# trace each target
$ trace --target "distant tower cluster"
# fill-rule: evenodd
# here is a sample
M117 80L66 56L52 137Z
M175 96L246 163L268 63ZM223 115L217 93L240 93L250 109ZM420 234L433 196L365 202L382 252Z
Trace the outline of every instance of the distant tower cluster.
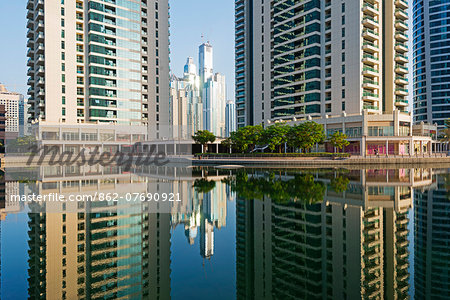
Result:
M225 137L229 135L230 129L233 131L235 120L226 118L234 118L236 113L228 114L226 112L229 101L226 100L226 80L225 76L219 73L214 73L213 68L213 48L209 42L199 45L199 72L197 76L195 63L193 57L188 57L184 70L183 78L179 78L173 75L171 78L170 107L170 123L174 138L189 138L199 130L207 130L219 137Z

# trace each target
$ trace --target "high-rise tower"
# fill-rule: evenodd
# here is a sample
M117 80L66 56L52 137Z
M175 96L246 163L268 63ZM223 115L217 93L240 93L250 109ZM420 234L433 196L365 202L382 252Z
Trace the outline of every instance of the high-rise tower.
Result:
M450 7L446 1L419 1L415 0L413 3L413 12L414 14L413 25L414 50L413 48L414 76L414 121L418 123L422 122L437 123L440 129L444 129L444 121L450 118L450 72L449 68L450 64L450 36L448 26L448 20L450 13Z
M48 0L29 0L27 4L28 50L28 61L30 120L52 123L65 123L104 122L137 125L149 125L156 138L159 134L159 125L168 125L168 111L165 111L169 97L169 43L168 0L148 0L136 1L130 0L114 1L68 0L64 1Z
M213 49L211 45L207 42L199 46L199 72L200 80L202 84L208 81L208 79L212 78L213 74Z
M407 99L407 44L407 3L403 0L366 0L358 2L350 1L313 0L307 1L237 0L235 5L236 21L236 101L238 126L260 124L267 120L304 119L308 116L323 118L327 115L360 114L364 109L370 114L390 114L395 110L406 111L408 104Z

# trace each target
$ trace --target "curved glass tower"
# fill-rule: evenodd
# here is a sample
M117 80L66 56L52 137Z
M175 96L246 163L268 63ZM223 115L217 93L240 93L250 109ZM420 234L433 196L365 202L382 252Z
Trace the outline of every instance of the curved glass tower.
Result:
M421 122L437 123L441 129L444 125L444 121L450 117L450 25L449 21L450 11L450 4L446 1L432 1L414 0L413 5L413 52L414 58L413 62L414 66L414 120L416 123Z

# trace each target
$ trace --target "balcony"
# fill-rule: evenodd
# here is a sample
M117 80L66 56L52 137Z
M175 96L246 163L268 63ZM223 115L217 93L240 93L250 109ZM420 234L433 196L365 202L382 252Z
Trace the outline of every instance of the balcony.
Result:
M31 58L28 58L27 62L27 66L31 67L32 66L34 65L34 59L30 57Z
M362 99L366 101L378 101L379 99L379 95L375 93L373 93L369 91L363 91L363 95Z
M373 80L365 79L364 78L362 87L365 88L374 89L378 89L379 87L379 86L378 82L377 82Z
M397 84L406 85L408 84L408 79L404 77L396 77L395 79L395 83Z
M29 39L33 39L34 37L34 31L32 29L28 29L27 32L27 38Z
M34 10L27 10L27 13L26 18L29 20L33 20L34 16Z
M368 42L363 42L363 47L361 48L365 51L375 53L373 52L378 52L378 46L372 43Z
M35 49L36 54L37 53L41 53L44 52L44 43L43 45L42 43L38 45Z
M41 76L45 75L43 74L44 72L44 67L41 66L37 68L36 67L36 71L37 75Z
M371 29L366 28L364 29L363 30L363 37L370 40L377 40L379 38L379 34L378 33Z
M38 90L36 94L36 96L40 97L44 97L45 96L45 92L42 88Z
M36 62L38 65L42 65L44 62L44 55L38 55L36 58Z
M407 89L403 88L395 88L395 94L399 96L408 96L409 94Z
M34 85L34 81L35 82L33 77L29 77L31 78L28 78L27 83L27 85L31 86Z
M27 22L27 23L26 27L30 29L33 29L34 27L34 21L29 19Z
M408 63L408 57L404 55L398 54L395 57L395 61L401 63Z
M402 0L396 0L395 3L396 6L403 9L408 9L408 5L406 1Z
M35 5L36 7L34 8L39 9L43 9L44 7L44 0L35 0Z
M396 43L395 46L395 50L403 53L408 52L408 46L404 43Z
M44 21L39 21L37 24L37 30L39 31L43 31L44 29Z
M29 9L33 9L34 5L34 1L32 0L28 0L27 3L26 8Z
M404 31L408 30L408 26L406 22L398 20L398 21L395 22L395 25L396 29L402 30L406 30Z
M376 57L372 55L368 54L363 54L363 58L362 61L363 63L372 65L379 64L379 59Z
M45 85L45 82L43 78L41 77L39 77L39 79L37 81L38 86L41 86Z
M37 42L41 43L44 42L44 34L41 32L37 34L36 41Z
M377 22L374 18L370 17L364 17L362 22L364 26L374 29L374 28L378 27L378 20Z
M366 2L363 5L363 12L370 15L378 15L379 13L379 8L374 5L370 3Z
M378 111L379 109L380 108L371 104L364 103L363 105L363 109L371 110L375 110Z
M409 19L408 18L408 13L405 11L401 9L396 9L395 12L395 16L400 19L405 20Z
M408 74L408 69L405 67L400 65L396 65L395 68L395 72L401 74Z
M404 42L408 41L408 35L402 32L398 31L395 34L395 39L399 41Z
M28 39L27 42L27 47L29 48L33 48L34 44L34 40L32 39Z
M373 77L378 77L379 75L379 71L376 69L366 66L365 67L364 65L362 74L366 76Z
M400 98L396 98L395 101L395 105L397 106L401 106L405 107L409 105L408 101Z
M35 21L43 20L44 18L44 10L42 9L38 9L40 10L35 11Z
M34 75L34 69L32 68L28 68L27 72L27 76L31 76L30 77Z
M27 57L33 57L34 55L34 51L32 49L28 49L27 52Z

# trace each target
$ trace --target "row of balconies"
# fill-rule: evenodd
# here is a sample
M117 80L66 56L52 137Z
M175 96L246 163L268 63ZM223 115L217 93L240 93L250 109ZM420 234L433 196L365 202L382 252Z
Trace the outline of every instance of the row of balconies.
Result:
M408 18L408 14L405 10L409 7L405 0L396 0L395 3L396 7L395 14L396 19L395 22L395 28L396 30L394 35L396 41L395 48L396 52L395 59L396 64L394 70L396 74L395 80L396 86L394 91L395 97L394 103L397 108L403 110L409 105L407 100L404 98L409 95L408 91L404 86L408 84L408 80L404 77L408 73L408 69L404 64L408 64L408 58L405 54L408 52L408 47L406 43L409 39L409 38L406 32L408 30L408 26L406 22Z

